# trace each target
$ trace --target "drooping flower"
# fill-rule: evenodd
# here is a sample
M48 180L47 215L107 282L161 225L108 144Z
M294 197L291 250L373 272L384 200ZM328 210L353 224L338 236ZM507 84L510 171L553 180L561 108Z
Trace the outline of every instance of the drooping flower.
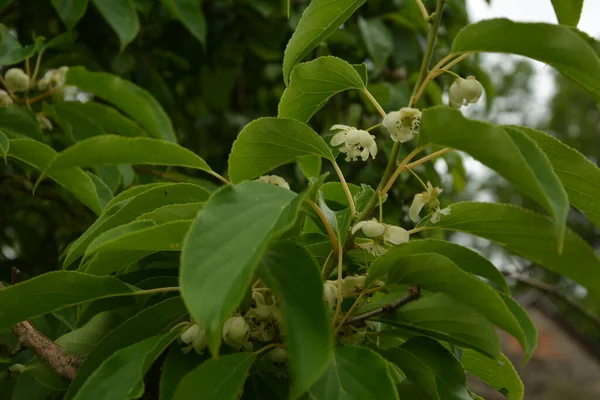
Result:
M410 140L414 138L414 136L420 132L421 113L418 109L405 107L400 109L399 111L394 111L387 114L384 118L382 124L388 131L393 141L402 143Z
M338 150L346 155L345 161L357 161L359 156L365 162L370 156L374 159L377 153L377 145L375 141L375 137L368 132L363 130L359 130L353 127L339 124L331 126L331 130L338 131L332 138L330 142L332 146L337 146L344 145Z
M438 223L442 215L446 216L450 214L451 212L450 207L447 207L441 210L439 206L434 210L430 220L432 224Z
M53 126L52 123L46 116L38 114L37 116L36 114L36 119L41 130L52 130Z
M439 194L444 190L435 186L435 189L429 181L427 183L427 190L421 193L416 194L410 207L409 212L409 216L412 221L415 222L419 219L419 214L424 206L427 206L432 209L439 206L439 202L438 198Z
M9 94L4 90L0 90L0 107L4 107L9 105L9 104L13 103L13 100Z
M4 78L7 89L12 92L23 92L30 88L30 78L22 69L18 68L10 68L6 73Z
M205 330L196 324L194 324L181 334L180 339L181 341L189 346L184 348L183 352L188 353L192 348L199 354L201 354L203 350L207 345L206 333Z
M264 182L265 183L274 185L279 186L286 189L290 189L290 187L288 183L282 177L275 175L265 175L256 179L256 181Z
M335 305L337 300L338 292L337 282L328 280L323 285L323 298L325 302L327 302L328 308L332 310Z
M385 253L385 247L382 246L382 242L385 241L394 245L398 245L409 241L409 233L404 229L400 227L392 225L380 223L377 220L373 219L370 221L362 221L356 224L352 229L352 234L355 234L359 229L368 237L372 239L372 242L363 243L359 243L358 246L377 256L381 255Z
M474 76L470 76L465 79L459 78L454 81L449 90L450 105L453 107L458 108L469 104L476 103L480 98L483 93L483 87Z
M223 330L222 335L224 341L229 345L235 348L240 348L244 347L245 343L247 342L250 331L250 328L243 317L238 315L239 316L233 316L226 320L223 326Z
M342 289L343 295L348 295L354 293L358 293L363 290L366 279L366 275L352 275L344 278L342 282Z

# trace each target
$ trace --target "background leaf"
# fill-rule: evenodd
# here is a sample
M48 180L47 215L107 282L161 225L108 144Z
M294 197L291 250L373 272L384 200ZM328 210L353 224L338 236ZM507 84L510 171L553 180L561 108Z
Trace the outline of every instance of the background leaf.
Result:
M139 24L136 7L134 1L130 0L92 0L95 6L106 21L119 37L120 45L121 51L137 36L139 29Z
M394 49L393 37L391 32L384 23L382 19L365 19L359 16L358 21L358 26L361 32L362 37L370 56L377 67L384 68L388 60Z
M204 45L206 41L206 21L201 6L201 0L163 0L163 2L181 22L194 37Z
M41 131L35 116L31 111L13 104L9 104L8 106L0 107L0 126L9 138L30 138L38 141L43 142L44 138Z
M557 17L560 24L568 25L576 27L578 24L580 19L583 6L583 0L552 0L552 4L554 8Z
M72 30L77 23L82 17L85 13L88 4L88 0L51 0L52 4L56 11L68 30Z
M508 358L502 353L497 361L484 356L472 350L467 349L463 351L461 362L467 371L479 378L506 396L508 400L522 400L524 395L524 388L519 376Z

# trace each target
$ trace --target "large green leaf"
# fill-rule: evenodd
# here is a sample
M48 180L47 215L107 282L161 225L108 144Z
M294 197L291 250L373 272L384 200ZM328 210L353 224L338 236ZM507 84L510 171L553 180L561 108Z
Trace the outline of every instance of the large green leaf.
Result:
M524 395L524 388L517 372L508 358L502 354L498 360L491 359L476 352L468 349L464 349L461 362L467 371L479 378L500 392L510 400L522 400Z
M285 332L284 338L289 354L293 380L293 385L290 397L295 398L310 388L321 375L326 367L332 350L332 334L324 303L322 299L323 288L318 267L306 250L291 242L278 242L267 251L260 263L258 274L269 287L281 298Z
M600 227L600 168L590 161L582 154L558 140L543 132L523 127L511 127L506 129L517 129L527 135L537 143L540 148L544 151L558 176L561 180L568 194L570 203L585 214L597 227Z
M499 293L502 298L517 320L521 327L525 335L528 344L527 349L530 351L526 351L524 361L528 361L537 347L538 341L538 334L537 329L530 316L520 304L511 297L503 293Z
M390 30L380 18L366 19L359 17L358 24L361 34L363 40L371 58L377 67L383 69L394 49L394 41L393 36Z
M72 30L73 28L85 13L88 4L88 0L51 0L51 2L56 11L68 30Z
M126 198L120 202L113 205L108 204L104 213L72 244L67 252L63 266L64 269L71 264L78 258L84 254L87 247L93 240L101 234L113 228L130 222L142 215L165 205L176 204L195 203L203 201L207 199L209 195L207 191L199 186L185 183L173 183L164 185L156 185L132 197Z
M353 89L365 89L365 84L354 67L345 61L335 57L323 57L297 65L292 71L289 84L282 96L278 108L278 117L294 119L305 123L334 95L343 91Z
M418 284L421 288L429 291L445 293L469 305L482 314L490 321L505 330L518 339L524 349L528 352L528 343L518 322L497 292L485 283L460 269L452 260L442 255L434 253L426 253L406 255L402 252L397 253L393 248L381 257L377 258L373 264L371 270L389 272L385 284Z
M400 348L411 353L427 366L432 371L435 376L438 393L441 400L472 400L466 387L466 376L463 368L453 354L452 354L437 341L424 337L417 337L409 340L400 346Z
M90 176L78 168L69 168L64 170L50 172L48 176L71 193L76 198L97 214L101 213L102 207L96 187ZM25 163L41 171L45 171L57 153L50 147L42 143L29 139L12 139L10 142L10 149L7 157L16 159Z
M234 143L229 158L229 174L232 182L236 183L258 177L279 166L295 161L303 156L315 155L334 160L331 150L319 135L306 124L292 119L281 119L268 117L255 120L245 126Z
M187 220L173 221L157 225L153 222L146 220L141 220L114 228L100 235L90 243L86 250L86 257L96 252L115 251L128 251L132 250L139 251L179 251L184 237L190 226L192 220ZM125 227L131 229L123 229Z
M137 36L139 29L139 24L135 2L132 0L92 0L97 9L119 38L121 51Z
M562 244L569 207L568 198L565 190L547 158L535 142L524 135L514 131L508 132L500 127L477 121L466 119L460 111L446 107L436 107L426 110L423 114L423 121L421 129L420 144L436 144L450 147L467 152L475 158L496 171L502 176L519 187L522 191L533 199L539 204L551 215L555 221L559 250Z
M183 352L179 343L171 346L162 366L159 388L159 400L172 400L176 389L181 380L190 372L198 366L198 358L195 352L187 354Z
M315 400L371 400L394 400L399 398L392 379L389 373L386 361L378 354L364 347L342 347L337 349L330 359L329 364L322 377L310 390L311 397Z
M71 102L71 107L84 113L92 120L103 128L105 132L109 133L118 134L124 136L134 137L141 136L148 136L146 132L135 122L122 114L113 107L101 103L90 101L85 103L75 102Z
M44 103L42 111L48 114L60 127L69 137L74 142L76 142L91 137L106 134L101 126L88 116L86 112L77 106L78 102L62 102L51 105Z
M186 400L201 396L208 399L231 400L237 399L245 381L249 370L256 357L255 353L239 353L219 357L221 358L206 361L184 377L178 385L172 400Z
M178 204L170 205L166 205L139 216L137 220L150 220L158 224L179 220L189 220L194 219L197 215L199 210L203 207L204 203L200 202L198 203Z
M295 65L304 59L311 51L332 34L366 1L364 0L313 0L305 10L291 38L288 43L284 54L283 69L284 81L287 85L290 74Z
M179 335L179 331L172 331L161 335L154 336L117 351L104 361L88 378L74 397L75 400L95 399L100 400L126 400L140 398L144 392L144 377L152 364L160 355Z
M393 325L411 331L449 342L456 345L473 349L494 358L500 354L500 346L498 336L492 324L482 315L471 307L443 293L430 294L422 292L420 298L396 309L393 313L377 317L378 321ZM359 314L390 303L387 299L398 299L397 294L393 293L384 297L378 302L373 302L367 306L359 307L354 314Z
M79 267L78 271L93 275L109 275L122 269L155 252L153 251L128 251L118 250L116 251L109 251L95 254Z
M194 37L203 44L206 42L206 21L201 6L201 0L163 0L163 2L181 22Z
M600 102L600 76L597 72L600 68L600 59L594 50L576 31L569 27L542 23L524 23L514 22L507 19L494 19L479 22L468 26L459 32L452 45L452 52L494 52L519 54L549 64L563 74L588 90L596 100Z
M554 244L554 227L552 221L541 215L511 205L486 203L466 202L451 205L451 214L442 218L436 226L447 229L469 233L494 241L511 251L537 264L571 279L586 287L595 295L600 295L600 259L591 247L575 233L568 229L566 230L563 252L559 254Z
M450 259L459 267L467 272L484 278L495 284L505 293L510 294L510 290L504 277L500 271L488 260L474 251L462 246L447 241L432 239L425 239L421 240L413 240L400 246L392 248L388 253L392 253L394 257L400 257L412 254L423 253L438 253ZM366 283L367 285L386 273L389 264L377 262L370 267Z
M92 137L77 143L58 154L51 164L50 170L57 170L62 168L73 167L130 164L146 164L179 166L199 169L210 172L212 171L204 160L185 148L173 143L158 139L140 137L132 138L115 135L102 135Z
M55 271L40 275L23 282L0 290L0 330L7 328L17 323L67 307L107 297L130 295L136 290L114 277L108 276L102 277L69 271Z
M65 400L71 400L88 378L98 367L103 362L112 354L120 349L131 345L139 341L164 332L167 332L172 325L183 317L187 312L180 297L174 297L147 308L127 320L112 331L101 340L86 358L78 370L76 377L71 383L68 391L65 396Z
M44 139L34 113L27 109L14 104L9 104L8 106L0 107L0 128L3 129L9 138L31 138L42 142Z
M91 72L82 67L74 67L69 70L67 77L67 83L78 87L83 90L90 92L120 109L132 118L152 137L166 140L170 142L176 142L176 137L170 120L167 114L158 102L145 90L128 81L111 74L100 72Z
M583 0L552 0L552 4L554 8L557 18L560 24L574 26L575 28L578 24L580 19L583 6Z
M194 221L184 241L181 259L181 288L182 296L194 320L206 330L210 349L213 354L217 354L220 345L222 325L240 303L251 280L261 256L271 240L293 224L303 197L283 188L258 182L248 182L233 186L226 186L213 193L201 212Z

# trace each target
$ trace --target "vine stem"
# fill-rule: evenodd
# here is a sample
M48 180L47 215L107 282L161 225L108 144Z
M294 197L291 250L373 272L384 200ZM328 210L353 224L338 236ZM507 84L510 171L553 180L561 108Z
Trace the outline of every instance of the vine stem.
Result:
M383 119L387 115L386 113L381 106L369 91L366 88L362 89L362 90L365 95L371 102L377 110L382 117Z
M410 161L424 149L423 147L416 147L412 152L407 155L396 169L393 174L387 182L385 186L380 190L380 196L384 196L388 192L400 173L405 167L409 161Z
M342 270L343 248L341 242L338 242L338 246L337 269L337 297L336 308L334 316L332 321L335 328L335 324L338 319L341 312L341 307L343 299L342 286Z
M319 217L321 221L324 225L330 238L334 252L338 252L338 242L332 227L325 216L320 208L310 199L306 198L304 201L312 207Z
M425 21L428 21L430 17L428 13L426 8L423 3L422 0L416 0L416 2L423 17Z
M356 216L356 208L353 197L351 193L347 183L341 170L339 166L335 160L332 161L333 166L339 178L345 194L347 198L349 205L351 213L351 220Z
M226 185L230 183L228 180L219 174L213 171L206 171L206 172L215 177L225 184Z

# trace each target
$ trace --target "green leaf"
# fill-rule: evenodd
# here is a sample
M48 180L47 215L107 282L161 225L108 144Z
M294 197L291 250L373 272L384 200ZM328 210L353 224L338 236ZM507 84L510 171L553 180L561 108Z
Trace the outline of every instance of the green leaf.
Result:
M544 151L566 190L571 204L581 211L598 227L600 227L600 168L590 161L583 155L576 150L569 147L558 140L543 132L523 127L510 127L510 129L517 129L527 135L537 143L540 148Z
M140 27L137 15L136 6L134 0L91 0L97 9L119 38L121 52L137 35Z
M294 119L306 123L335 94L352 89L365 90L365 84L354 67L342 59L334 57L322 57L314 60L297 65L292 71L289 84L282 96L278 108L278 117Z
M311 155L298 159L297 163L306 179L314 178L318 178L320 176L321 172L322 165L322 161L321 157L317 156L313 156Z
M387 62L394 49L393 37L391 31L384 23L382 19L376 18L366 20L359 16L358 21L358 25L361 35L369 54L377 67L384 68Z
M464 202L451 205L451 214L442 218L435 226L442 228L469 233L496 242L512 252L530 260L539 265L573 280L588 288L593 295L600 295L600 259L591 247L575 233L568 229L565 233L564 247L563 252L559 254L554 244L555 230L552 221L541 215L511 205L486 203Z
M43 111L51 116L58 124L65 133L69 136L71 140L75 142L91 137L106 134L101 126L89 117L86 112L80 109L77 105L82 103L72 102L62 102L51 105L43 103Z
M187 220L173 221L157 225L150 221L142 220L119 226L103 233L90 243L86 250L86 257L93 253L109 251L127 251L131 250L140 251L179 251L184 237L189 229L191 220Z
M406 376L406 378L412 382L422 390L429 397L422 400L429 400L429 398L436 400L441 400L438 394L436 377L431 369L421 360L410 352L401 348L391 348L383 350L378 348L374 349L376 351L389 361L397 366Z
M172 400L188 400L197 397L199 393L206 398L224 400L236 400L241 391L249 370L256 357L255 353L239 353L219 357L221 358L206 361L184 377L178 385Z
M508 400L522 400L524 395L524 388L518 374L509 359L502 353L498 360L491 359L474 351L466 349L463 353L461 362L466 370L491 386L507 397Z
M0 107L0 128L4 130L5 134L9 137L18 138L30 138L38 141L43 142L44 138L41 131L35 116L31 111L14 104L9 104L8 106Z
M85 400L89 399L106 400L124 400L140 398L144 391L144 376L156 359L179 335L179 331L172 331L161 335L154 336L117 351L104 361L88 378L74 397L74 400Z
M53 271L0 290L0 303L2 307L0 315L0 331L17 323L67 307L107 297L130 295L134 293L134 289L114 277L109 276L103 277L94 276L72 271Z
M284 81L287 86L290 74L295 65L304 59L311 51L332 34L366 1L364 0L313 0L305 10L291 38L288 43L284 53L283 70Z
M0 152L2 155L4 159L5 163L7 163L7 155L10 149L10 143L8 138L4 132L0 129Z
M432 295L422 292L420 298L396 309L393 313L377 317L378 321L385 323L451 343L459 346L473 349L494 358L500 354L500 346L497 334L492 324L482 315L471 307L443 293L437 293ZM356 316L374 308L378 308L385 304L389 304L391 299L398 300L398 294L391 293L397 297L387 295L378 303L372 304L367 307L359 307L355 312Z
M93 372L112 354L120 349L131 345L139 341L164 332L168 332L169 328L183 317L187 312L180 297L174 297L147 308L127 320L105 336L97 345L87 357L79 368L75 378L71 383L68 391L65 396L65 400L71 400Z
M172 12L175 16L197 40L204 44L206 41L206 21L201 6L201 0L163 0L163 2Z
M101 214L102 208L101 203L94 183L90 177L79 168L69 168L64 170L49 172L48 176L71 193L76 198L97 214ZM50 147L42 143L29 139L12 139L10 142L10 150L7 157L16 159L25 163L41 171L45 171L57 153Z
M528 314L519 303L518 303L511 297L503 293L499 293L502 298L519 323L525 335L528 344L524 356L524 362L527 362L531 357L537 347L538 339L538 333L535 325Z
M220 346L222 325L240 303L263 253L271 240L293 224L303 197L283 188L258 182L247 182L234 186L227 186L215 191L193 223L184 241L181 259L181 268L180 279L182 296L194 320L206 330L209 346L212 353L216 355Z
M510 294L510 289L502 273L488 260L474 251L462 246L447 241L431 239L423 239L421 240L413 240L400 246L395 247L390 250L394 257L400 257L412 254L423 253L437 253L442 255L453 261L455 264L466 272L485 278L496 285L505 293ZM370 267L366 283L367 287L372 282L385 274L387 269L390 265L385 263L377 262Z
M306 124L292 119L281 119L268 117L255 120L245 126L234 143L229 158L229 174L233 183L256 178L279 166L290 163L304 156L315 155L331 160L335 159L330 149L320 136Z
M120 250L112 252L113 251L98 253L95 254L83 264L79 267L78 271L93 275L97 275L99 276L112 274L113 272L117 272L149 255L154 253L154 251L126 251Z
M72 30L77 23L84 15L88 4L88 0L52 0L51 2L56 11L68 30Z
M152 137L162 139L171 142L176 142L176 136L171 122L168 115L157 101L145 90L128 81L111 74L100 72L91 72L82 67L74 67L69 70L67 77L67 84L76 86L81 89L92 93L120 109L132 118Z
M387 362L378 354L364 347L342 347L337 349L330 359L329 364L322 377L310 390L310 396L315 400L354 400L378 400L399 399L392 379L389 374Z
M100 125L105 132L131 137L148 136L146 132L135 122L129 118L123 115L113 107L101 103L90 101L85 103L71 102L71 107L80 111L86 115L97 124Z
M163 206L140 216L137 220L150 220L158 224L179 220L190 220L195 218L204 204L202 201L198 203L178 204Z
M132 197L126 198L113 205L108 204L106 209L98 219L72 244L68 250L62 268L66 268L78 258L84 254L86 249L93 240L101 234L115 227L131 222L142 215L165 205L176 204L194 203L203 201L208 198L209 194L206 190L196 185L184 183L172 183L170 184L154 186Z
M284 338L289 355L292 374L292 387L290 397L296 398L310 388L319 378L327 366L332 349L332 336L330 324L322 297L323 287L318 266L311 257L306 250L291 242L278 242L269 249L262 259L257 273L282 301L282 310L284 321L285 334Z
M437 341L424 337L417 337L409 340L400 346L400 348L411 353L427 366L435 375L438 394L441 400L472 400L466 387L466 375L459 361L445 348Z
M456 53L473 51L478 52L493 52L519 54L551 65L564 75L571 79L585 88L592 94L596 101L600 101L600 76L597 72L600 68L600 59L592 47L571 28L563 26L541 23L520 23L511 21L507 19L493 19L469 25L459 32L452 45L452 52Z
M423 121L421 130L420 145L431 144L443 145L467 152L476 159L498 172L502 176L519 187L526 194L543 207L553 218L555 222L559 251L561 247L566 226L566 219L569 208L568 198L566 192L546 156L538 146L524 135L513 131L508 132L500 127L464 118L461 112L447 107L436 107L426 110L423 114Z
M10 32L4 24L0 24L0 65L9 65L16 64L34 55L41 45L43 40L41 37L33 44L22 47L18 40Z
M131 138L115 135L103 135L89 138L77 143L58 154L51 164L50 170L58 170L62 168L75 167L126 164L145 164L178 166L198 169L208 172L213 172L204 160L185 148L173 143L157 139L143 137Z
M583 6L583 0L552 0L552 4L554 8L557 17L560 24L573 26L575 28L578 24L580 19Z
M393 251L404 246L399 246L392 249L382 256L376 259L371 268L376 271L389 271L385 284L401 284L418 285L423 289L435 292L443 292L469 305L486 317L489 321L495 324L515 337L526 351L528 343L519 323L496 291L480 280L463 271L447 257L434 253L425 253L410 255L405 255L401 252Z
M189 354L185 354L179 345L177 344L171 346L162 366L159 388L159 400L172 400L177 386L185 375L198 366L198 359L195 353Z
M131 198L155 188L163 186L167 186L174 184L171 182L155 182L153 183L145 184L133 186L123 191L118 194L107 204L106 208L107 210L116 204L123 202L123 201Z

